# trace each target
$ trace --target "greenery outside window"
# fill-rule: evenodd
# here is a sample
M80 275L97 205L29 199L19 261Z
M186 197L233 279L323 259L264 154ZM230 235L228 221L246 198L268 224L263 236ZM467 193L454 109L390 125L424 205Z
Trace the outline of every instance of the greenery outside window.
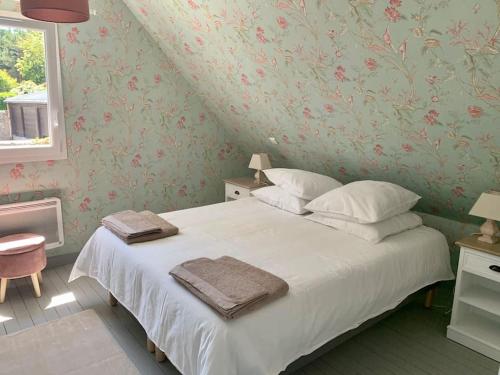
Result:
M21 162L63 159L67 157L61 84L57 28L55 24L35 21L7 12L0 12L0 164Z

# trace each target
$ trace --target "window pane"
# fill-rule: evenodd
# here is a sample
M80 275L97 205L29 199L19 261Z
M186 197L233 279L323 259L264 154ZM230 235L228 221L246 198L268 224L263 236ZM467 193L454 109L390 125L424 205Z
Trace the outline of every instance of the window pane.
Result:
M0 24L0 148L30 145L51 145L48 115L48 101L45 44L45 35L43 31L5 25Z

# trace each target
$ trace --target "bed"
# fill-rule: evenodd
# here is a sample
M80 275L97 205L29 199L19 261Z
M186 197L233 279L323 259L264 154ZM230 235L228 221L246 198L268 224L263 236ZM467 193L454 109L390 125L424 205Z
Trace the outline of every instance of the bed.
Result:
M254 197L235 201L166 213L160 215L180 228L180 235L147 243L127 245L102 227L95 232L81 252L70 275L70 281L83 276L92 277L113 294L137 319L153 342L163 351L182 374L222 375L237 374L278 374L299 357L309 354L336 337L395 307L409 295L429 285L454 278L450 267L449 250L444 236L436 230L423 226L390 237L376 245L260 202ZM291 286L288 295L260 309L233 321L226 321L172 279L167 272L180 262L199 257L215 258L223 255L229 255L270 272L284 279Z

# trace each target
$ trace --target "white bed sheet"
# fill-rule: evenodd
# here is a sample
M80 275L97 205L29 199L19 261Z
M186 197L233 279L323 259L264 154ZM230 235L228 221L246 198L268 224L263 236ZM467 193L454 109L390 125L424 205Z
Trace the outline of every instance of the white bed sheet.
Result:
M299 357L310 353L332 339L369 319L395 307L410 294L437 281L453 279L446 239L440 232L424 226L390 237L375 246L350 235L267 205L252 197L230 202L172 212L160 215L180 227L180 235L143 244L126 245L104 228L99 228L84 247L73 268L70 281L82 276L94 277L107 289L111 291L126 308L134 314L149 336L183 374L222 375L247 374L252 375L277 374ZM216 257L229 255L266 270L286 280L291 288L288 295L258 310L233 321L225 321L167 274L176 264L198 257Z

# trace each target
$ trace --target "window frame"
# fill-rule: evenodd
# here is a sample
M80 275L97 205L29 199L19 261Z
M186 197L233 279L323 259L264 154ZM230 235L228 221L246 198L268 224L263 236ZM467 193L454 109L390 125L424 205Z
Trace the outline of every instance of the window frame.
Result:
M67 159L67 153L63 99L62 92L61 67L59 55L59 46L57 24L32 20L24 17L18 13L5 11L0 11L0 25L44 31L46 70L47 94L48 98L47 111L50 141L50 145L28 145L4 146L0 145L0 164L55 160Z

